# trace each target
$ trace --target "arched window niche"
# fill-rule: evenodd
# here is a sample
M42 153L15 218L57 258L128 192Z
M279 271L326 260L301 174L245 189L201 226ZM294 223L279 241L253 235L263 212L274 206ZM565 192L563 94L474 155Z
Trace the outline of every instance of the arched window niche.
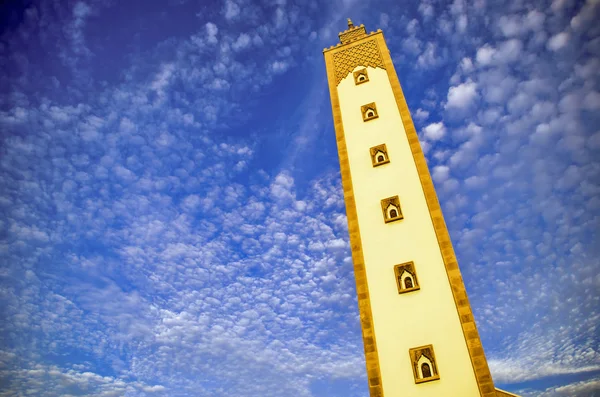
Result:
M381 205L384 219L385 223L396 221L403 219L403 215L401 210L400 203L398 196L394 196L381 200Z
M369 121L375 119L379 117L378 115L377 108L375 102L373 102L368 104L361 106L361 111L363 119L363 121Z
M428 378L432 376L430 366L428 363L422 363L421 366L421 374L423 378Z
M409 262L403 263L394 266L394 270L398 293L401 294L413 291L419 290L420 288L415 268L414 262Z
M409 349L409 355L411 360L415 382L417 384L440 379L440 378L432 344L415 348Z
M366 68L365 68L354 71L353 73L355 85L359 85L365 83L369 81L368 73Z
M370 148L370 154L373 167L377 167L390 162L386 145L385 144L381 144Z

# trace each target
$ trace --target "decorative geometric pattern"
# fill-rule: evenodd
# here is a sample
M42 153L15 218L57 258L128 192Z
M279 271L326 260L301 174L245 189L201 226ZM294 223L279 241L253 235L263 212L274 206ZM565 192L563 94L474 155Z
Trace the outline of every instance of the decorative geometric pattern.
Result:
M345 50L340 51L333 54L334 68L335 68L336 84L337 85L357 66L371 67L375 68L378 67L385 69L378 45L376 40L369 40L365 42Z
M366 31L364 25L359 25L361 26L357 27L347 30L343 32L339 33L339 37L342 44L345 44L355 39L366 35Z

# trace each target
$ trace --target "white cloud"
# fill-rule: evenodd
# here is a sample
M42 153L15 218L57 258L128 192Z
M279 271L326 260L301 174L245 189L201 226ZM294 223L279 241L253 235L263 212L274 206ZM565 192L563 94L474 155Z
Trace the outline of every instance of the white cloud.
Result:
M408 37L402 41L402 46L403 50L409 53L413 54L417 54L421 52L421 48L422 44L420 40L419 40L415 37Z
M600 379L593 379L576 382L562 386L554 386L547 389L539 395L537 391L534 392L536 396L543 397L560 397L583 396L588 396L593 397L600 389ZM527 397L528 391L524 391L523 395Z
M463 33L465 32L468 26L468 19L466 15L460 15L457 20L456 23L456 28L458 32Z
M600 149L600 131L598 131L588 138L588 142L587 143L590 148L596 149Z
M582 31L589 27L595 21L597 16L600 12L600 3L596 0L587 0L583 6L580 10L578 14L571 19L570 24L571 28L578 31Z
M431 144L427 141L420 140L420 145L422 150L424 154L427 154L431 148Z
M595 110L600 109L600 93L597 91L591 91L586 94L586 95L583 101L583 107L590 110Z
M545 18L545 14L537 10L532 10L528 12L528 13L525 19L525 26L532 31L536 32L541 30L544 26Z
M288 69L289 65L287 62L283 61L276 61L271 64L271 69L274 73L278 74L283 73Z
M521 41L517 39L513 39L504 42L499 45L496 54L497 58L503 62L515 62L521 58L521 53L523 46Z
M545 14L537 10L531 10L526 15L520 14L502 15L498 21L498 26L503 35L508 38L519 37L524 37L527 33L540 31L543 27L545 19Z
M232 44L232 48L237 51L240 51L245 49L248 48L251 43L251 39L249 35L245 33L241 33L238 37L234 43Z
M275 20L275 26L278 28L282 28L288 25L288 18L287 14L282 7L278 7L275 12L275 17L274 22Z
M116 176L128 182L133 182L136 178L135 174L128 169L120 165L117 165L113 170Z
M483 65L483 66L491 64L496 51L493 47L487 44L478 49L476 55L476 60L479 65Z
M448 166L435 166L432 173L432 177L435 182L439 184L448 180L449 176L449 170L450 170Z
M566 46L570 38L570 37L569 33L565 32L561 32L551 37L548 41L547 46L549 49L553 51L557 51L561 49Z
M424 121L429 117L429 111L419 108L418 108L413 117L419 121L423 122Z
M280 199L285 199L294 197L294 194L292 190L294 185L294 181L290 174L282 173L277 175L273 183L270 188L272 194L275 198Z
M411 21L406 24L406 32L413 38L418 31L419 29L419 21L416 19L412 19Z
M227 0L225 1L224 12L224 17L228 20L232 20L238 17L240 13L240 9L239 5L235 2L231 0Z
M216 37L218 33L218 28L214 23L208 22L205 26L207 35L208 35L207 41L212 44L216 44L218 41L217 37Z
M466 57L462 59L460 65L462 72L466 74L470 73L474 68L471 58Z
M479 176L472 176L467 178L464 182L466 187L472 189L477 189L481 188L486 185L487 181L487 179Z
M498 25L503 34L507 37L512 37L520 35L522 31L523 27L520 15L509 15L511 16L502 15L498 21Z
M565 7L571 3L572 3L572 0L553 0L551 5L551 9L556 12L558 12L562 11Z
M385 29L388 27L389 19L390 21L389 15L385 13L381 13L380 16L379 21L379 25L381 29Z
M417 61L418 65L425 68L429 68L435 66L440 62L440 58L436 54L436 47L435 43L428 42L425 49L422 54L418 57Z
M434 16L435 12L433 5L431 4L426 1L423 1L419 3L418 11L422 14L425 19L428 19Z
M462 110L466 109L470 107L474 104L478 97L477 90L477 85L474 81L469 81L464 83L457 86L450 87L448 93L447 97L447 101L445 105L446 110L458 109Z
M438 140L442 139L445 135L446 133L446 129L443 123L444 122L439 122L435 123L432 123L428 125L423 129L425 138L429 139L430 140Z
M92 14L92 9L84 2L80 1L75 4L73 11L73 22L68 28L72 44L71 48L75 54L88 56L91 54L90 50L86 47L84 34L83 33L88 17Z
M158 93L161 98L164 94L164 91L168 84L171 78L175 71L175 65L171 63L162 65L160 71L152 82L150 87Z
M201 203L202 199L199 195L194 194L186 197L182 202L182 206L188 211L193 211L197 208L198 208Z

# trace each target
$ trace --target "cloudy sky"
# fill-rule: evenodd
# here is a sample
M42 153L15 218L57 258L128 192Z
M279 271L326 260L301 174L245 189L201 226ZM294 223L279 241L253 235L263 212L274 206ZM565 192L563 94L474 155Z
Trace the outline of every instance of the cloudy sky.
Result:
M434 2L273 0L2 1L0 21L0 396L298 396L367 397L368 391L336 147L322 49L336 43L348 17L372 30L384 31L433 175L496 386L528 396L600 396L600 73L600 1L594 0Z

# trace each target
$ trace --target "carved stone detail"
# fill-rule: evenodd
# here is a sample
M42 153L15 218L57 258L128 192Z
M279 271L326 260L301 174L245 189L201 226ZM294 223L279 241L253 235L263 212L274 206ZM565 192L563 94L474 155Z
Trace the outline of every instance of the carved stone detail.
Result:
M399 294L401 294L421 289L420 288L413 262L406 262L408 263L399 264L394 267L394 272L397 286ZM409 279L412 287L406 285Z
M371 67L375 68L377 67L385 69L378 45L376 40L369 40L362 43L340 51L333 54L334 68L335 69L336 85L337 85L350 73L358 66Z
M373 168L390 162L386 146L385 144L381 144L370 148L370 154L372 162ZM382 161L380 157L384 157Z
M368 73L366 68L355 71L353 74L355 85L357 85L365 83L369 81Z
M409 354L413 370L414 379L416 384L440 379L433 349L433 345L427 345L409 349ZM423 364L427 365L427 369L431 372L425 373L422 368Z
M362 106L361 107L361 111L363 119L363 121L367 121L378 118L378 114L375 102L371 102L373 103L366 104Z
M398 196L394 196L381 200L381 206L384 219L385 223L387 223L403 219L403 216L401 210L399 198Z
M339 37L341 42L341 44L345 44L353 40L367 35L364 25L360 24L357 28L353 26L343 32L339 33Z

